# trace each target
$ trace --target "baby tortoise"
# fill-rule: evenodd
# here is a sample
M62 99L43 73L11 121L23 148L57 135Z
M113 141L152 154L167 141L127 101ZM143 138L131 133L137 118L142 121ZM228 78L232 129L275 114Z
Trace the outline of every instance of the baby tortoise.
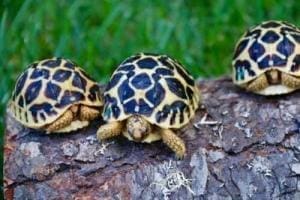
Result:
M89 77L81 68L69 60L58 58L53 58L35 62L28 66L26 70L21 74L17 80L9 105L15 119L25 126L30 128L43 130L48 133L55 132L68 132L85 127L92 120L101 114L100 109L103 105L100 94L99 87L96 82Z
M233 61L233 79L234 83L250 91L263 95L276 95L288 93L300 88L300 29L293 25L285 22L277 21L267 21L247 31L238 42L236 46Z
M177 157L182 158L186 152L186 148L183 140L176 135L173 129L178 129L187 124L194 115L199 103L199 92L192 77L184 68L180 63L165 55L140 53L126 59L114 72L104 94L104 107L102 115L104 119L108 124L101 126L97 132L97 136L99 140L103 140L123 134L127 139L137 142L143 142L150 143L162 139L164 143L172 149L176 153Z

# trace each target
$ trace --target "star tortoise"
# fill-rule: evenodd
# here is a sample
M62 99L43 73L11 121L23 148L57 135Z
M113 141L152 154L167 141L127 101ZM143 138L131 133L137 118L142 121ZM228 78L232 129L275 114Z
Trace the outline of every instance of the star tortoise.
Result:
M18 78L9 104L9 108L12 112L15 119L25 126L30 128L43 130L48 133L57 132L69 132L87 126L91 120L100 115L100 110L103 104L100 94L99 87L96 82L91 79L81 68L69 60L60 58L53 58L35 62L27 67L27 68Z
M185 145L182 139L178 137L172 129L177 129L182 127L187 124L194 115L199 103L200 95L193 78L184 68L180 63L165 55L140 53L126 59L114 72L104 94L104 106L102 116L108 123L100 127L97 132L97 136L99 140L107 139L121 134L130 140L137 142L143 142L150 143L162 139L164 143L172 149L176 153L177 157L182 158L185 154L186 150Z
M253 92L264 95L275 95L288 93L300 88L300 29L293 25L282 21L267 21L247 31L237 43L233 60L233 79L234 83Z

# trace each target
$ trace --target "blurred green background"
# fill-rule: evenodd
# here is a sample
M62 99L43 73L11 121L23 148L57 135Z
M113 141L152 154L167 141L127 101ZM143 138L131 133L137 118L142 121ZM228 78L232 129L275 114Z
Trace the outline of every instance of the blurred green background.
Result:
M201 1L175 0L171 1L151 0L104 0L100 1L78 0L43 1L33 0L16 1L2 0L0 4L0 92L0 130L2 136L4 131L4 121L5 107L10 95L17 77L26 66L33 61L56 56L65 57L75 61L97 80L103 82L107 81L114 68L125 58L135 53L142 51L147 52L164 53L181 61L195 77L217 77L230 72L231 59L235 43L246 29L262 21L272 19L285 20L300 26L300 0L286 0L282 1L270 0L245 0L235 1L227 0Z

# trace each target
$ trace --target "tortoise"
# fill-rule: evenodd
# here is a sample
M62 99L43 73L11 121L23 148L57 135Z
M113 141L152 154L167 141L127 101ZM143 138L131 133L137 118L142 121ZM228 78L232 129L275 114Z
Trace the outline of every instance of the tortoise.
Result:
M240 39L236 46L233 59L233 82L239 86L255 93L263 95L279 95L288 93L300 88L300 29L294 25L281 21L266 21L247 31Z
M96 117L101 115L101 109L103 105L103 100L100 93L98 84L92 79L78 66L73 62L69 60L61 58L52 58L35 62L29 65L23 73L18 78L9 104L9 108L12 112L15 119L25 126L34 129L46 131L46 133L61 132L68 132L85 127Z
M138 53L128 58L119 65L113 74L104 93L104 106L102 116L107 123L99 128L97 132L97 137L100 141L120 135L122 135L132 141L150 143L162 139L165 144L176 153L177 158L182 158L185 154L186 148L183 140L177 136L174 130L182 127L188 123L194 115L199 103L200 95L193 78L184 68L179 62L165 55L146 53Z

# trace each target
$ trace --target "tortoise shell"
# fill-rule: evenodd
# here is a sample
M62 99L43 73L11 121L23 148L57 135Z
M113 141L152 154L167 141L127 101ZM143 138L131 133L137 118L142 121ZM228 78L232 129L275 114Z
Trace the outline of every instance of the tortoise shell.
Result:
M258 77L260 75L271 69L276 69L287 74L299 77L300 75L300 29L293 25L282 21L266 21L247 31L241 38L237 44L235 50L232 65L233 63L233 80L235 84L242 85L251 81Z
M199 92L196 86L193 78L184 68L179 62L165 55L150 54L144 53L140 53L128 58L122 63L118 67L114 72L104 94L105 102L104 109L102 115L104 119L108 122L124 120L133 115L138 115L142 116L151 123L163 128L179 128L188 123L194 115L199 103Z
M103 105L97 83L93 80L78 66L69 60L58 58L53 58L32 63L27 68L18 78L9 105L9 107L17 121L30 128L39 128L52 123L57 119L71 106L75 104L82 104L95 107L99 107Z

